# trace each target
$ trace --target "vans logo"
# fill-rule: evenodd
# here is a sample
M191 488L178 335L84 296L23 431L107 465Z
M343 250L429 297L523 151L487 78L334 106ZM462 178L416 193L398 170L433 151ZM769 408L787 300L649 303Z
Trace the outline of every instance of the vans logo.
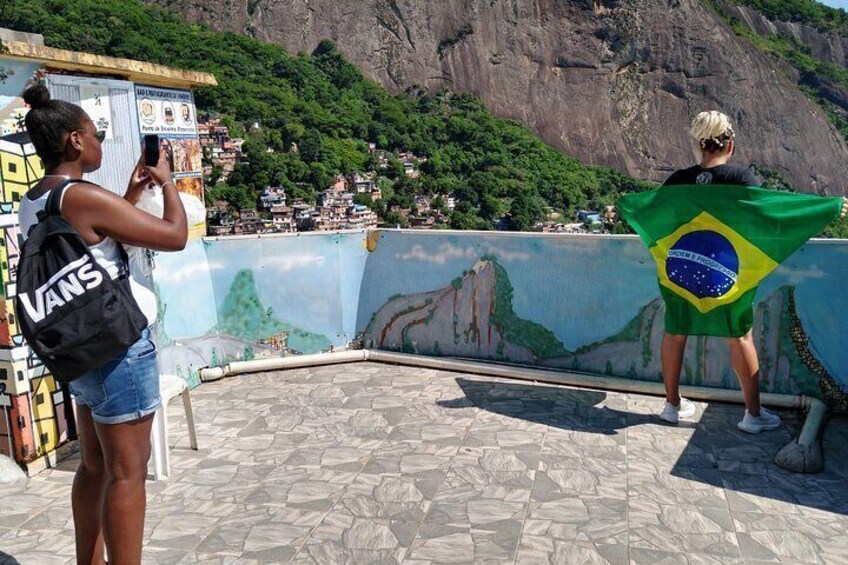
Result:
M67 265L55 274L44 284L35 290L33 300L27 293L19 293L18 296L28 315L34 323L38 323L50 315L55 308L63 306L84 293L99 286L103 281L103 277L91 260L90 256L85 256Z

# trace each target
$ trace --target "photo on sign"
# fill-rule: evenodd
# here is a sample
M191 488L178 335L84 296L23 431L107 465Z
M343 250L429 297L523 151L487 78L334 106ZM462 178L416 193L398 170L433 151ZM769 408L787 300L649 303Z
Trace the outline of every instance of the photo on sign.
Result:
M198 140L190 138L180 138L176 139L161 139L160 144L165 150L168 157L171 168L174 173L198 172L202 171L202 151Z
M175 119L173 106L170 102L166 101L162 103L162 113L164 121L167 125L172 125Z
M155 105L149 98L144 98L139 101L139 111L140 119L146 124L152 124L156 121L155 109Z
M183 102L180 106L180 114L184 125L192 125L193 123L192 109L190 105Z
M140 133L164 135L185 136L197 134L197 119L196 112L191 91L136 85L137 108L139 117Z
M179 192L192 195L202 201L203 201L203 188L202 179L198 177L188 177L186 178L181 178L176 180L176 185Z

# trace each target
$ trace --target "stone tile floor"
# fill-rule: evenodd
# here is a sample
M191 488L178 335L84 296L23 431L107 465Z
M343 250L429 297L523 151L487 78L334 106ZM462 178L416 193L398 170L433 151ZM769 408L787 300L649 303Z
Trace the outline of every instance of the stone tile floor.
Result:
M145 562L154 563L542 563L848 563L848 419L834 420L826 433L828 470L813 476L792 475L773 466L772 457L799 423L793 414L784 414L788 427L754 437L736 431L740 407L700 403L696 420L674 428L660 424L652 414L662 406L660 399L366 363L234 377L205 385L193 391L202 451L189 451L181 405L171 407L173 475L168 481L149 483ZM70 562L74 553L69 494L75 458L22 484L0 487L0 563L45 564Z

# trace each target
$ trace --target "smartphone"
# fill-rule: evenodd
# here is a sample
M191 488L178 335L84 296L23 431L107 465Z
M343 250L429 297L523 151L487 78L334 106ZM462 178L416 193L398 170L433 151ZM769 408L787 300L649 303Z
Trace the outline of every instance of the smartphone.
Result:
M157 135L149 134L144 136L143 145L145 166L155 167L158 164L160 151L159 142L159 136Z

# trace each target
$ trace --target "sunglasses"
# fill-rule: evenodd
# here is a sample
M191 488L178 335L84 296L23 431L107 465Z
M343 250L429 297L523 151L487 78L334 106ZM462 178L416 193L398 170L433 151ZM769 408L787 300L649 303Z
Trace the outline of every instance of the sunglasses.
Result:
M93 134L100 144L102 144L106 137L106 133L107 132L98 130ZM81 129L80 130L76 130L77 132L86 133L91 133L87 131L89 130Z

